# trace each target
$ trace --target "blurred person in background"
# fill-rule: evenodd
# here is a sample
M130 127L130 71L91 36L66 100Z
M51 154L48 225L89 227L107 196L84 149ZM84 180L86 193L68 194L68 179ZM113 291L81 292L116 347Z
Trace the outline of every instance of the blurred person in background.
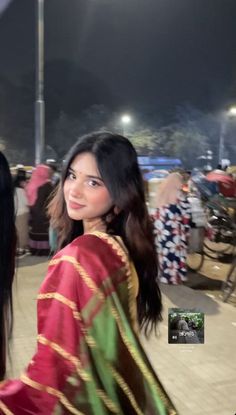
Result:
M51 177L53 172L50 167L42 164L40 164L33 171L30 179L25 188L28 201L28 204L30 208L29 235L29 248L32 255L48 255L50 251L49 240L49 218L47 217L46 208L48 201L53 189L53 186L51 182Z
M17 256L20 257L24 256L27 252L28 248L29 228L29 210L27 198L25 190L26 185L27 181L27 176L26 171L22 168L18 168L14 180L14 196L16 215L17 242Z
M162 283L171 284L180 284L187 280L186 274L187 270L186 262L188 239L190 228L190 222L191 214L190 205L185 194L182 192L183 181L182 176L178 173L170 173L162 182L159 186L156 193L156 211L154 215L156 235L156 243L159 262L159 278Z
M8 341L12 331L13 318L12 301L12 286L15 270L16 237L15 220L14 202L13 183L8 163L2 152L0 152L0 381L4 378L6 367L6 357L8 346Z
M147 334L156 327L161 318L161 295L156 278L158 270L152 223L146 207L143 182L137 161L137 155L131 143L122 136L105 132L98 132L81 137L68 154L64 164L61 181L49 208L53 221L53 225L58 232L60 249L50 263L48 273L41 287L38 299L38 348L26 371L19 380L6 381L0 388L0 413L30 414L66 414L107 415L113 413L119 414L173 415L177 413L146 357L138 337L140 327Z
M45 164L51 168L52 170L51 182L55 188L59 183L60 179L60 173L59 169L58 164L55 159L47 159Z

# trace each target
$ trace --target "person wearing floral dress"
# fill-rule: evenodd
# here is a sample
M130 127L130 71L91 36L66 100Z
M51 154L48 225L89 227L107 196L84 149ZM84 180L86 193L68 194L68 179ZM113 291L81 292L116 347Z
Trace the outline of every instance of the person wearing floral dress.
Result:
M159 278L162 283L171 284L180 284L187 280L186 274L187 270L186 262L188 239L190 227L190 219L191 215L190 210L190 205L182 190L183 181L181 175L178 173L172 173L159 185L156 196L156 211L154 215L156 238L156 243L159 262Z

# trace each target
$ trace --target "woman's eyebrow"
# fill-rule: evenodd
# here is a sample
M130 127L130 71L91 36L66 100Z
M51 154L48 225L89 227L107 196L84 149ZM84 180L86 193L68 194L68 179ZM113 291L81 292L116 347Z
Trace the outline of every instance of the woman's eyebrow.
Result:
M91 179L95 179L99 180L103 182L103 179L101 177L94 175L87 174L86 177ZM76 173L76 170L71 167L69 167L68 170L69 172Z
M103 179L101 177L93 175L86 175L87 177L93 179L97 179L103 182Z

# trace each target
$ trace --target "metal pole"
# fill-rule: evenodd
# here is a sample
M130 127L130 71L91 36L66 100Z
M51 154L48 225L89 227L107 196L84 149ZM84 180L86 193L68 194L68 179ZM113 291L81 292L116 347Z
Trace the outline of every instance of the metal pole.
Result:
M37 11L36 16L37 20L36 25L37 28L36 33L36 90L35 113L35 165L36 165L42 162L44 152L45 136L45 115L44 92L44 0L37 0Z
M219 144L219 150L218 163L221 164L222 160L224 157L224 145L226 132L227 120L226 116L223 116L222 120L221 121L220 133Z

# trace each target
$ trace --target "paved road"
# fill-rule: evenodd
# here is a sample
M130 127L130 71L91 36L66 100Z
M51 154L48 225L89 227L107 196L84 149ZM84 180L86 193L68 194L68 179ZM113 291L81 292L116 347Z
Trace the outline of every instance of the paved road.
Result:
M232 304L222 304L214 292L194 290L185 286L170 286L162 285L163 298L164 304L163 321L160 325L158 336L148 339L142 338L143 343L149 357L156 371L169 393L181 415L234 415L236 410L236 307ZM13 364L9 369L8 376L18 376L32 356L35 348L36 324L36 299L37 291L46 273L47 260L29 256L20 260L16 282L14 301L15 316L14 337L12 344L12 360ZM168 309L173 307L188 308L199 308L205 313L205 344L191 345L168 344ZM208 265L209 269L207 275L222 280L227 269L223 266L220 271L214 268L216 264Z

